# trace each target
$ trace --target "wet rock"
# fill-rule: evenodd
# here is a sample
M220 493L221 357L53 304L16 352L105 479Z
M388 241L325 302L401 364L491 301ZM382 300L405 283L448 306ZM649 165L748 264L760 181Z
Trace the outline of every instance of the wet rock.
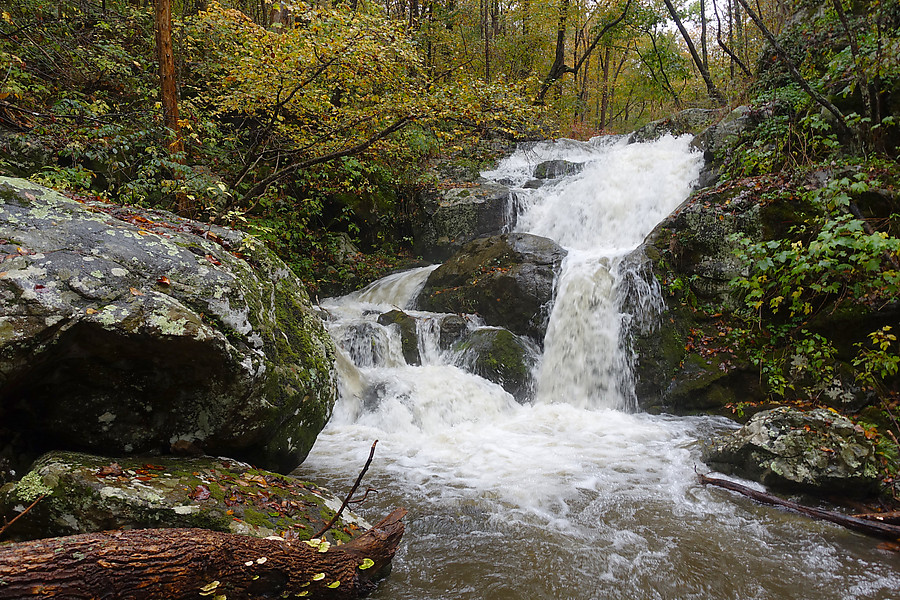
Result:
M23 180L0 178L0 256L5 256L0 277L0 423L22 433L20 441L32 455L48 449L88 449L106 454L167 452L180 439L194 444L208 453L223 454L276 470L289 471L304 459L331 412L336 394L334 347L300 283L287 266L253 238L236 231L190 221L162 211L146 211L90 201L78 202Z
M539 163L535 168L533 176L538 180L556 179L568 175L580 172L583 168L583 163L575 163L564 160L550 160Z
M550 239L523 233L511 233L473 241L431 274L418 298L418 307L436 312L477 314L489 325L505 328L516 334L528 336L538 343L542 343L546 328L546 320L553 293L555 276L567 252Z
M193 527L264 537L275 535L307 540L320 531L340 506L341 500L313 484L294 478L251 467L245 463L225 458L124 457L115 459L71 452L53 452L40 457L21 481L0 487L0 513L9 521L41 495L46 495L7 531L10 538L18 541L115 529ZM367 524L351 513L344 512L338 524L328 535L330 541L346 541L357 532L368 528Z
M469 328L469 320L463 316L454 314L452 315L445 315L440 319L439 326L439 346L442 350L446 350L461 339L467 332Z
M806 413L786 406L759 413L738 431L712 440L703 448L703 460L713 468L752 479L772 487L792 491L804 491L821 494L834 493L861 496L873 493L877 489L879 471L875 456L875 447L849 419L825 409L817 409Z
M414 242L414 251L427 260L438 262L445 260L467 243L479 237L499 234L513 225L510 207L511 193L508 187L493 183L476 183L448 189L430 188L422 192L416 200L411 218Z
M635 143L654 141L666 135L680 136L689 133L695 134L720 117L721 111L713 109L703 109L695 108L684 110L669 117L649 123L632 133L628 142Z
M509 330L498 328L483 328L475 331L464 340L456 344L453 349L459 356L457 363L464 369L500 385L519 402L525 402L532 396L534 384L532 372L540 352L535 344L526 338L514 335Z
M418 339L416 319L404 312L399 310L393 310L379 315L377 322L382 326L397 325L400 331L401 347L404 358L407 364L416 366L421 364L421 359L418 347Z

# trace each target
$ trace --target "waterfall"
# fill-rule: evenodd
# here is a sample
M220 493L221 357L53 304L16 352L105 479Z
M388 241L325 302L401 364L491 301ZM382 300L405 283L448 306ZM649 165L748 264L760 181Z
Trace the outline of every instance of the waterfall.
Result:
M635 278L634 269L622 261L639 246L654 227L686 198L701 168L700 154L689 150L689 138L666 138L650 144L628 144L625 138L597 138L585 144L569 140L542 143L513 155L485 177L503 179L523 185L537 163L550 157L583 165L580 172L537 189L517 189L517 203L521 208L516 220L517 230L554 239L569 251L561 272L547 333L537 398L538 402L564 402L582 407L636 408L633 390L632 361L626 336L627 324L636 317L625 310L626 292L640 295L628 304L650 311L661 306L656 284L627 286L622 283L626 277Z
M406 534L390 575L373 594L373 600L516 598L565 598L575 600L650 598L695 598L700 600L875 599L895 597L900 585L900 565L891 566L868 541L803 517L740 501L696 484L697 439L735 426L724 418L655 416L627 410L635 406L628 332L645 326L661 308L658 283L644 275L634 253L649 232L687 196L701 160L684 139L664 138L654 142L628 145L623 138L605 137L583 142L563 140L524 147L483 176L512 186L516 213L509 218L514 230L550 237L569 250L558 278L542 356L538 359L536 398L520 404L502 387L470 372L471 363L457 342L488 328L473 315L445 315L412 310L412 301L435 266L392 275L359 292L321 303L330 333L339 347L340 396L332 418L297 474L322 485L349 489L375 438L380 442L365 484L378 490L358 509L373 523L397 505L409 508ZM553 158L582 164L579 171L534 187L532 176L536 164ZM398 321L396 308L408 315Z

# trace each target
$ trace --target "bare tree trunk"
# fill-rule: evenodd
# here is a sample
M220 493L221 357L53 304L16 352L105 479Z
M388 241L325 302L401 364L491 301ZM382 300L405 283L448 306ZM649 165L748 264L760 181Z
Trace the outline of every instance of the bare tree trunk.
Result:
M177 89L175 73L174 53L172 41L172 17L170 0L156 0L155 9L157 51L161 89L161 101L164 125L171 131L172 138L169 145L169 153L179 155L184 151L183 142L180 131ZM176 208L180 213L191 209L189 198L183 193L178 193L176 197Z
M734 74L733 65L737 64L745 75L746 76L751 78L752 74L745 64L731 48L722 40L721 33L722 26L717 6L715 2L713 2L714 13L716 18L717 24L716 36L718 44L722 49L731 59L731 73Z
M709 97L720 105L726 105L726 100L714 83L708 69L699 55L687 31L678 15L674 6L670 0L664 0L665 4L672 19L681 33L690 53L692 58L706 85Z
M23 600L29 598L54 598L77 600L98 598L180 600L209 596L236 599L291 597L342 599L356 598L372 590L376 574L390 563L402 537L404 510L398 509L370 530L347 544L329 548L323 552L303 542L266 539L199 529L122 530L32 541L0 547L0 600Z

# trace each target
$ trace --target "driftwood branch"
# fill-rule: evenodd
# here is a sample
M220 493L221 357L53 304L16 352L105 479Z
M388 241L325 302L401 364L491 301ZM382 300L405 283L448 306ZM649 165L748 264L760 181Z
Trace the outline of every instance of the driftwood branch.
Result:
M858 532L885 539L892 540L900 540L900 526L892 525L885 523L846 515L832 511L805 506L794 502L729 481L705 476L701 474L699 478L701 483L719 487L739 493L761 503L783 507L813 518L828 521Z
M373 459L375 450L378 440L375 440L372 444L368 458L351 489L338 510L330 521L313 537L320 538L335 524L343 511L345 510L359 486Z
M398 509L372 528L347 544L328 548L297 541L258 538L199 529L124 530L47 539L0 546L0 600L21 600L29 598L57 598L69 600L112 598L123 600L174 600L224 597L230 600L289 597L344 599L356 598L372 590L378 573L390 563L403 535L405 510Z

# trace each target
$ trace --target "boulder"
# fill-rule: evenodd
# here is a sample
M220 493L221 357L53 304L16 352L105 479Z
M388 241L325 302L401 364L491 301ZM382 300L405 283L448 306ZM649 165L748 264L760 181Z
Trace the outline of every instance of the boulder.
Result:
M514 214L511 208L511 193L508 187L494 183L473 183L447 189L429 188L418 195L411 218L415 252L428 260L439 262L445 260L467 243L479 237L498 234L513 227Z
M543 342L550 302L553 296L555 278L566 252L563 248L546 238L523 233L511 233L477 240L468 244L449 260L431 273L417 300L419 308L436 312L478 314L488 325L505 328L516 334L527 336L539 344Z
M396 309L380 315L377 320L379 324L384 326L397 325L400 333L401 347L404 359L408 365L416 366L421 364L421 359L418 346L418 339L416 319L405 312Z
M46 495L8 530L8 536L18 541L118 529L193 527L264 537L275 535L296 539L309 539L321 530L341 504L341 500L313 484L294 478L251 467L245 463L226 458L128 457L114 459L78 453L56 451L40 457L21 481L0 487L0 513L9 521L42 495ZM328 534L330 541L346 541L369 526L352 513L344 512L340 521Z
M550 160L539 163L535 168L533 176L538 180L556 179L568 175L580 172L584 167L583 163L575 163L564 160Z
M633 132L629 138L628 143L637 143L653 141L667 135L679 136L690 133L697 134L712 122L719 118L721 111L713 109L706 109L694 108L684 110L669 117L651 122Z
M820 409L804 412L788 407L781 407L758 413L739 431L708 441L703 448L703 459L712 468L752 479L771 487L791 491L803 491L820 494L834 493L862 496L875 492L879 481L879 470L873 443L866 438L863 430L846 418L826 409Z
M465 339L455 344L453 349L458 355L457 364L465 370L500 385L519 402L526 402L532 394L534 386L533 371L540 353L536 345L526 338L514 335L510 331L500 328L482 328L473 332Z
M0 333L0 427L16 433L15 447L25 456L49 449L87 449L105 454L164 453L175 443L192 443L209 453L229 455L273 470L290 471L304 459L330 415L336 395L335 349L300 282L287 266L250 235L192 221L161 211L149 211L84 200L77 201L23 180L0 178Z

